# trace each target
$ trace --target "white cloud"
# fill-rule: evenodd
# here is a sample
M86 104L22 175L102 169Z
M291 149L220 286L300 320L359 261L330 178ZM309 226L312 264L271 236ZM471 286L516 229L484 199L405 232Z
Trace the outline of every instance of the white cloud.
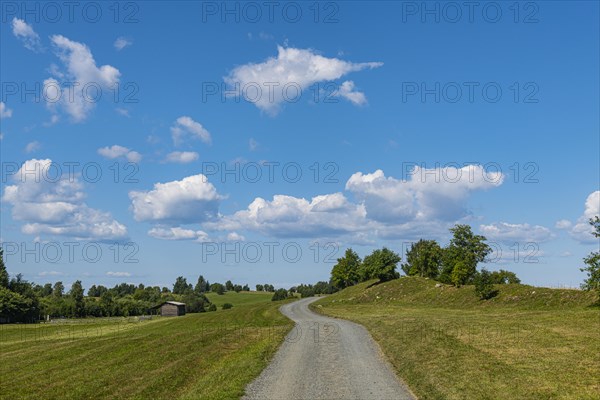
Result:
M60 79L70 82L74 82L77 86L70 86L62 85L54 78L49 78L44 81L45 98L50 109L56 111L60 107L70 116L74 122L80 122L86 119L96 103L94 87L98 86L102 89L114 89L114 85L118 83L121 75L118 69L110 65L97 66L94 58L89 48L84 44L70 40L62 35L52 35L51 41L55 47L57 55L65 67L66 71L59 70L54 66L54 75ZM85 87L89 90L81 90Z
M153 190L147 191L129 191L134 217L137 221L155 221L184 223L199 223L217 218L219 202L225 197L218 194L215 188L203 174L187 177L179 181L174 181L163 183L156 183Z
M115 110L119 115L127 117L130 117L129 110L122 108L118 108L120 107L116 108L115 109Z
M530 225L526 223L522 224L512 224L504 222L485 225L480 225L480 230L485 237L489 240L507 243L512 243L516 242L521 243L530 243L528 242L539 243L549 241L555 237L551 230L545 227L538 225Z
M41 144L37 141L32 141L26 145L25 150L26 153L31 153L37 151L41 148Z
M58 167L52 167L52 161L48 159L41 160L32 159L25 162L13 177L14 184L5 187L2 199L7 203L12 205L12 219L26 222L21 229L24 233L34 235L44 234L66 236L82 239L103 240L121 240L127 238L127 230L125 226L113 219L110 213L88 207L84 202L85 194L77 176L65 174L57 177Z
M4 102L0 102L0 119L8 118L12 117L12 113L13 113L12 109L9 109Z
M236 232L231 232L227 234L227 240L233 242L238 242L245 241L245 237L244 236L239 234Z
M63 276L64 274L64 273L56 271L42 271L37 274L39 277L54 276Z
M309 49L286 48L278 46L278 57L270 57L264 62L255 64L251 63L235 67L224 80L230 87L244 95L247 100L252 102L261 110L275 115L283 102L297 100L297 89L303 91L315 83L336 80L349 73L383 66L382 62L354 63L345 61L335 58L328 58L320 55Z
M171 128L172 137L175 145L180 145L187 136L190 136L195 139L199 139L205 143L211 144L211 134L199 123L195 121L190 117L186 116L182 116L177 119L175 123Z
M14 36L21 40L24 46L28 49L36 52L41 50L41 45L39 36L34 30L31 25L28 24L23 20L17 18L13 18L12 23L12 32Z
M259 145L259 144L254 138L250 138L249 141L249 149L250 151L254 151L258 149Z
M560 230L567 229L571 228L572 224L569 220L563 219L561 219L555 223L555 228Z
M243 229L255 231L271 236L282 237L309 237L346 234L354 233L358 229L366 228L365 212L364 207L349 202L341 192L327 195L317 196L309 200L283 195L274 195L272 202L261 198L256 198L246 209L224 218L215 224L216 228L226 230Z
M159 227L155 227L148 231L148 235L157 239L166 240L194 240L202 242L210 241L208 234L200 230L196 231L190 229L186 229L179 227L173 227L167 228Z
M111 159L124 158L133 163L137 163L141 161L142 157L140 153L131 150L125 147L118 145L112 145L114 146L100 148L97 150L98 154L106 158Z
M114 44L115 50L120 51L127 47L132 45L133 41L132 40L125 37L120 37L115 40Z
M598 243L598 238L595 238L592 233L593 229L588 221L596 216L600 216L600 191L594 191L586 198L584 213L577 221L571 230L570 235L575 239L583 243Z
M333 95L344 98L348 100L355 105L361 106L367 103L366 97L363 92L355 91L355 85L353 81L345 81Z
M131 277L132 275L131 273L127 272L118 272L108 271L107 273L106 271L106 275L110 277Z
M194 162L199 159L199 154L196 152L190 152L186 151L182 152L176 151L168 154L165 159L165 162L174 163L181 163L181 164Z
M504 176L500 173L493 172L488 173L479 165L468 165L461 168L449 167L428 169L417 166L413 169L409 180L399 180L392 177L385 177L383 171L378 170L371 174L365 174L358 172L352 175L346 184L346 188L365 204L368 217L377 221L385 223L402 223L412 220L426 221L436 219L449 221L463 218L467 213L465 202L472 191L483 190L498 186L503 182Z

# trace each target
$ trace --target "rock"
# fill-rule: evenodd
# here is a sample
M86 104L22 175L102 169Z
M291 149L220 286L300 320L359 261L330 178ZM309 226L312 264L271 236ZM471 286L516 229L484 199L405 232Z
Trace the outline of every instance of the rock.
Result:
M437 288L442 287L444 286L440 283L439 283L435 284L436 289Z

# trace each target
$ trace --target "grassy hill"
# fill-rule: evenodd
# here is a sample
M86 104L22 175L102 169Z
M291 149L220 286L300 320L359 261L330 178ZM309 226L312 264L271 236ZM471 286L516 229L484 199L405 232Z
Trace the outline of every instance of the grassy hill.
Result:
M219 295L213 292L206 293L206 295L211 302L220 308L223 304L228 303L232 304L234 307L239 306L257 304L267 302L271 300L273 293L271 292L242 291L238 293L231 291L226 291L223 295Z
M319 300L312 307L325 314L356 321L367 327L400 376L421 399L595 399L600 397L598 374L600 370L600 309L590 306L595 300L594 294L575 290L551 289L519 285L499 285L500 294L492 300L481 301L476 297L472 286L457 288L445 285L436 287L437 282L417 277L405 277L386 283L373 285L374 281L360 284Z
M240 293L229 293L226 300L234 305L234 309L168 318L155 317L151 320L141 321L137 318L106 318L74 320L53 324L19 325L0 325L0 399L231 399L240 397L246 384L262 371L293 324L277 311L282 302L270 302L270 294Z

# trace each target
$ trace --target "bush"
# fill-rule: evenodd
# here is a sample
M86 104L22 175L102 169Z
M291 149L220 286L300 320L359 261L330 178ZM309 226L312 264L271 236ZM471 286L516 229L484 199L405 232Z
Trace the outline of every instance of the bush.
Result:
M215 304L211 304L208 308L209 313L210 312L217 311L217 308Z
M283 300L288 298L288 291L285 289L279 289L277 290L276 290L272 297L271 301L276 301Z
M234 306L230 303L225 303L224 305L223 303L222 309L227 310L225 309L230 309Z
M481 300L486 300L490 299L494 297L498 294L498 290L495 290L492 282L492 278L490 272L485 269L481 270L483 271L477 273L474 278L475 290L476 293Z

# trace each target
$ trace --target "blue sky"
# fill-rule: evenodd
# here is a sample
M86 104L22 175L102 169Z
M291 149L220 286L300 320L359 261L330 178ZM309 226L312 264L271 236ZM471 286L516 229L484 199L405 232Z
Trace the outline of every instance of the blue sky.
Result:
M40 3L25 11L20 3L3 3L1 27L1 129L2 183L1 232L9 272L37 282L82 280L84 285L129 282L169 286L179 274L194 282L199 273L211 280L282 286L327 279L334 260L350 245L363 255L383 245L402 253L408 243L423 237L447 243L449 226L467 222L500 250L488 268L514 270L527 284L577 286L582 281L581 258L598 247L585 221L599 212L599 10L596 2L495 3L485 1L472 10L430 1L428 14L418 2L361 2L283 3L272 13L261 3L228 3L229 14L219 2L121 3L118 9L101 2L57 14Z

